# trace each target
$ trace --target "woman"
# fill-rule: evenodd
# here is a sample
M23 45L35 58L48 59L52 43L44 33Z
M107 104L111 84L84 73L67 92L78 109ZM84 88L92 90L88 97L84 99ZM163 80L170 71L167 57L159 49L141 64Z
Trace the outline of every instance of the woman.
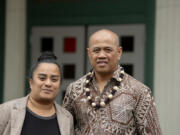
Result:
M49 52L44 52L38 59L37 63L31 68L29 82L31 90L29 95L25 97L7 102L1 105L0 106L0 135L58 135L74 135L73 123L73 119L70 113L60 106L54 101L59 91L60 84L61 78L60 66L56 61L56 57L53 53Z

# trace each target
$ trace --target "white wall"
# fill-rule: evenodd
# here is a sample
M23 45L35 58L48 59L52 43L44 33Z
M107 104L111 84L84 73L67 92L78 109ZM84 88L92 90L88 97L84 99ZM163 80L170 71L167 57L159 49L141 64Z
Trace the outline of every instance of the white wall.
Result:
M19 97L24 96L24 92L25 68L25 58L26 36L26 0L6 0L6 13L5 42L5 65L4 70L5 68L4 81L4 101L5 101Z
M161 126L163 133L163 135L178 135L180 134L179 130L180 126L180 90L180 0L157 0L156 17L156 22L155 57L155 78L154 82L155 86L155 98L159 115Z

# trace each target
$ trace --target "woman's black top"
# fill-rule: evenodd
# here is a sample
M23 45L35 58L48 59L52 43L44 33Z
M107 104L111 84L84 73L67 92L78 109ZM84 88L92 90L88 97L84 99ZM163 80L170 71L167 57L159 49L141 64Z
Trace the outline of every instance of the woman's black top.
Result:
M47 117L43 117L38 115L34 113L28 108L26 110L26 114L24 122L21 133L21 135L61 135L60 132L57 120L56 114L52 115L54 116Z

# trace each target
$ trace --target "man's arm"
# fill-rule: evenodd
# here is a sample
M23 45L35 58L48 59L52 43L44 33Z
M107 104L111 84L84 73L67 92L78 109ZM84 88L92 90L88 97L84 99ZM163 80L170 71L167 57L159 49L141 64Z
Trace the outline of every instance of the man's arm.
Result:
M160 126L158 119L157 110L156 112L155 104L153 100L153 98L149 89L145 88L144 87L143 91L140 96L138 100L136 108L134 113L137 126L139 134L142 135L162 135L161 129Z
M74 117L73 105L74 103L73 98L73 94L71 93L73 88L73 86L71 83L67 88L65 96L63 102L63 107L69 111L73 116Z

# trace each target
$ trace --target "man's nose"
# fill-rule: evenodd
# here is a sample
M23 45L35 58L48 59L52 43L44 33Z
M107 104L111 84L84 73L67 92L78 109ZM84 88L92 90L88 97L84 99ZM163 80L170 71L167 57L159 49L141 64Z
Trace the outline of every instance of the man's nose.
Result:
M102 58L106 57L105 52L104 51L100 51L98 57Z

